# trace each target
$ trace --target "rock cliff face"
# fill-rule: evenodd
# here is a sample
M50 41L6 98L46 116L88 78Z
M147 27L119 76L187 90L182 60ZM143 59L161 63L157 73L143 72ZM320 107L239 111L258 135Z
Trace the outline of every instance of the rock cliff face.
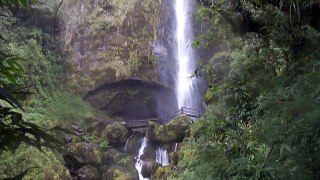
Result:
M67 13L64 16L65 26L63 35L64 37L64 45L70 55L68 77L70 83L74 84L75 89L84 92L91 90L105 83L112 82L123 79L134 78L138 78L147 81L151 81L155 82L159 81L157 66L157 61L152 52L153 45L157 38L162 14L161 16L162 9L161 0L132 0L129 2L125 0L101 0L103 1L93 0L88 1L82 0L72 0L66 2L63 11Z

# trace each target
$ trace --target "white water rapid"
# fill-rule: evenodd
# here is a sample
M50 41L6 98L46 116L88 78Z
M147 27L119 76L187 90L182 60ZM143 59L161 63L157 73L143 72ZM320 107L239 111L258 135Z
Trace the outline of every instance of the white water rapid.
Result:
M149 180L148 178L144 178L141 173L142 168L143 164L143 162L140 158L142 154L143 155L145 147L147 146L147 139L145 136L142 141L141 148L140 146L139 153L137 159L137 161L135 165L136 170L137 169L139 176L139 180Z
M175 5L174 10L175 8L176 22L176 40L177 46L175 50L175 54L177 61L177 70L176 89L177 99L179 108L183 107L187 107L192 108L194 104L193 105L192 99L197 97L194 96L196 88L194 78L190 78L196 69L195 58L195 53L191 46L193 38L192 23L192 0L175 0Z
M160 147L156 150L156 162L162 165L162 166L166 166L169 165L168 155L167 150L164 149Z

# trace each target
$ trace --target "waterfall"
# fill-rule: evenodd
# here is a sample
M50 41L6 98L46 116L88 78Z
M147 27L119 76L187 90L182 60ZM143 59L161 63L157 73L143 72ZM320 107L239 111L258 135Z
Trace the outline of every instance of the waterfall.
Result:
M139 152L137 159L137 161L135 165L136 170L137 169L139 176L139 180L149 180L148 178L144 178L141 173L142 168L143 164L143 162L140 158L142 154L143 155L145 147L147 146L147 140L145 136L142 141L142 143L140 147Z
M134 137L134 134L132 134L126 141L124 148L124 152L128 151L127 150L127 147L130 139Z
M126 152L128 143L130 138L129 137L126 141L124 149L124 152Z
M166 166L169 165L168 155L167 150L164 149L160 147L156 150L156 162L162 165L162 166Z
M192 0L175 0L175 4L174 6L176 18L176 30L175 34L176 40L175 57L177 61L177 67L176 88L177 100L179 108L183 107L196 108L194 101L198 100L197 99L196 90L196 85L195 78L191 78L192 74L196 69L195 57L196 59L195 53L191 46L193 40L192 21Z

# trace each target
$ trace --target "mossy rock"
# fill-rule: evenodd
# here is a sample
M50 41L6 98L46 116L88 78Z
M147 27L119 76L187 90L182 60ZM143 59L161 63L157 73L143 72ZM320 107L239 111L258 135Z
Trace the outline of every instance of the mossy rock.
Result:
M84 141L82 137L80 136L69 134L67 135L65 135L63 139L63 140L65 144L76 143Z
M125 152L131 155L136 155L140 152L139 151L141 144L140 139L141 141L141 136L139 135L135 135L131 137L127 140L127 141L125 149Z
M143 153L140 158L141 159L143 160L148 159L155 159L156 155L156 147L151 144L148 144L145 148Z
M137 177L132 179L138 179L138 174L135 168L135 159L131 156L125 153L123 153L113 148L111 148L104 152L103 153L103 160L104 164L107 164L107 167L112 167L110 168L105 169L102 171L110 174L110 173L114 174L115 177L119 177L118 176L122 178L125 177L124 174L121 175L120 176L118 171L122 172L122 171L126 172L125 174L129 173L130 177ZM111 170L110 172L108 171Z
M80 143L75 143L71 144L68 148L68 151L75 154L76 159L82 164L88 164L97 165L101 164L102 160L102 152L100 146L96 144L89 143L83 142L78 142Z
M137 173L135 174L130 173L128 170L122 167L118 166L112 166L108 171L102 174L102 180L134 180L138 179L138 175Z
M85 166L81 168L78 171L78 177L83 180L87 180L98 179L99 176L98 171L95 167L89 166Z
M117 122L117 123L110 124L106 126L102 133L102 137L108 139L109 143L114 144L123 144L125 143L128 136L128 129L122 124Z
M170 164L176 166L178 163L180 159L181 161L181 156L179 152L171 152L170 154L169 152L169 156L168 154L169 158Z
M104 152L103 153L103 159L104 163L111 165L115 165L114 164L125 167L129 168L133 167L134 168L135 159L131 156L125 153L123 153L113 148L111 148Z
M146 134L147 137L150 142L163 143L182 142L182 141L185 136L185 132L190 124L192 123L192 119L189 117L185 115L180 115L175 118L168 124L164 125L160 125L155 122L151 121L149 123Z
M177 171L175 167L173 166L161 166L157 168L154 172L151 177L151 179L159 180L162 179L160 180L170 179L170 177L173 177L177 175Z
M87 132L91 133L95 132L95 129L96 131L98 124L99 126L99 122L89 122L91 123L86 123L86 126Z
M158 164L155 160L151 159L146 159L148 160L144 160L143 163L141 172L142 176L146 178L151 177L151 176L157 169L160 165L161 164Z

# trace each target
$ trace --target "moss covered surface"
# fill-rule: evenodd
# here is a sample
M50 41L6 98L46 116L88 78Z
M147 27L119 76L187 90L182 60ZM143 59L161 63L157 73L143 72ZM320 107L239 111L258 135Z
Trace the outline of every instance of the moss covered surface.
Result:
M107 125L103 131L102 132L102 137L103 137L107 138L110 143L115 144L121 144L125 143L128 136L128 129L122 124L117 122L112 124Z
M125 152L131 155L137 155L139 153L139 149L141 145L140 139L143 138L139 135L134 135L130 137L127 142Z
M95 167L89 166L85 166L79 169L79 173L78 175L80 179L89 179L87 180L94 179L98 179L99 177L98 171Z
M108 174L113 176L110 176L116 178L132 177L133 179L138 177L137 170L136 172L135 165L135 161L134 157L129 155L125 153L123 153L118 150L114 148L110 148L104 152L103 153L103 163L108 166L107 167L105 171L104 169L104 174Z
M141 173L143 176L144 177L151 177L151 176L157 169L160 165L161 164L158 164L155 160L151 159L147 159L143 161L143 163Z
M129 172L125 169L119 166L112 166L107 172L102 175L102 179L105 180L110 180L108 179L117 180L134 180L138 178L137 176L130 174L130 172Z
M168 124L164 125L160 125L156 122L150 121L148 127L146 134L147 137L150 142L166 143L177 142L181 142L185 136L185 132L190 124L192 123L192 119L189 117L185 115L180 115L175 118Z
M115 164L119 165L128 166L133 165L135 160L134 159L133 157L125 153L123 153L113 148L111 148L109 149L103 153L104 157L104 161L108 164Z
M134 77L150 81L158 81L157 69L157 62L151 51L151 45L156 39L158 35L158 29L160 25L161 11L161 0L133 0L129 3L124 0L96 1L79 1L73 0L65 5L65 16L66 26L64 36L66 46L71 55L69 63L70 65L70 71L68 72L69 82L73 84L76 89L88 90L93 89L104 83Z
M68 150L73 153L79 162L83 164L90 164L97 165L101 164L102 160L102 151L99 145L90 143L82 142L78 142L80 143L74 143L70 145L69 144Z
M170 179L174 179L174 175L175 176L177 175L177 171L175 167L171 166L160 166L160 168L159 166L153 174L152 173L151 179L158 180L166 180L172 178Z

